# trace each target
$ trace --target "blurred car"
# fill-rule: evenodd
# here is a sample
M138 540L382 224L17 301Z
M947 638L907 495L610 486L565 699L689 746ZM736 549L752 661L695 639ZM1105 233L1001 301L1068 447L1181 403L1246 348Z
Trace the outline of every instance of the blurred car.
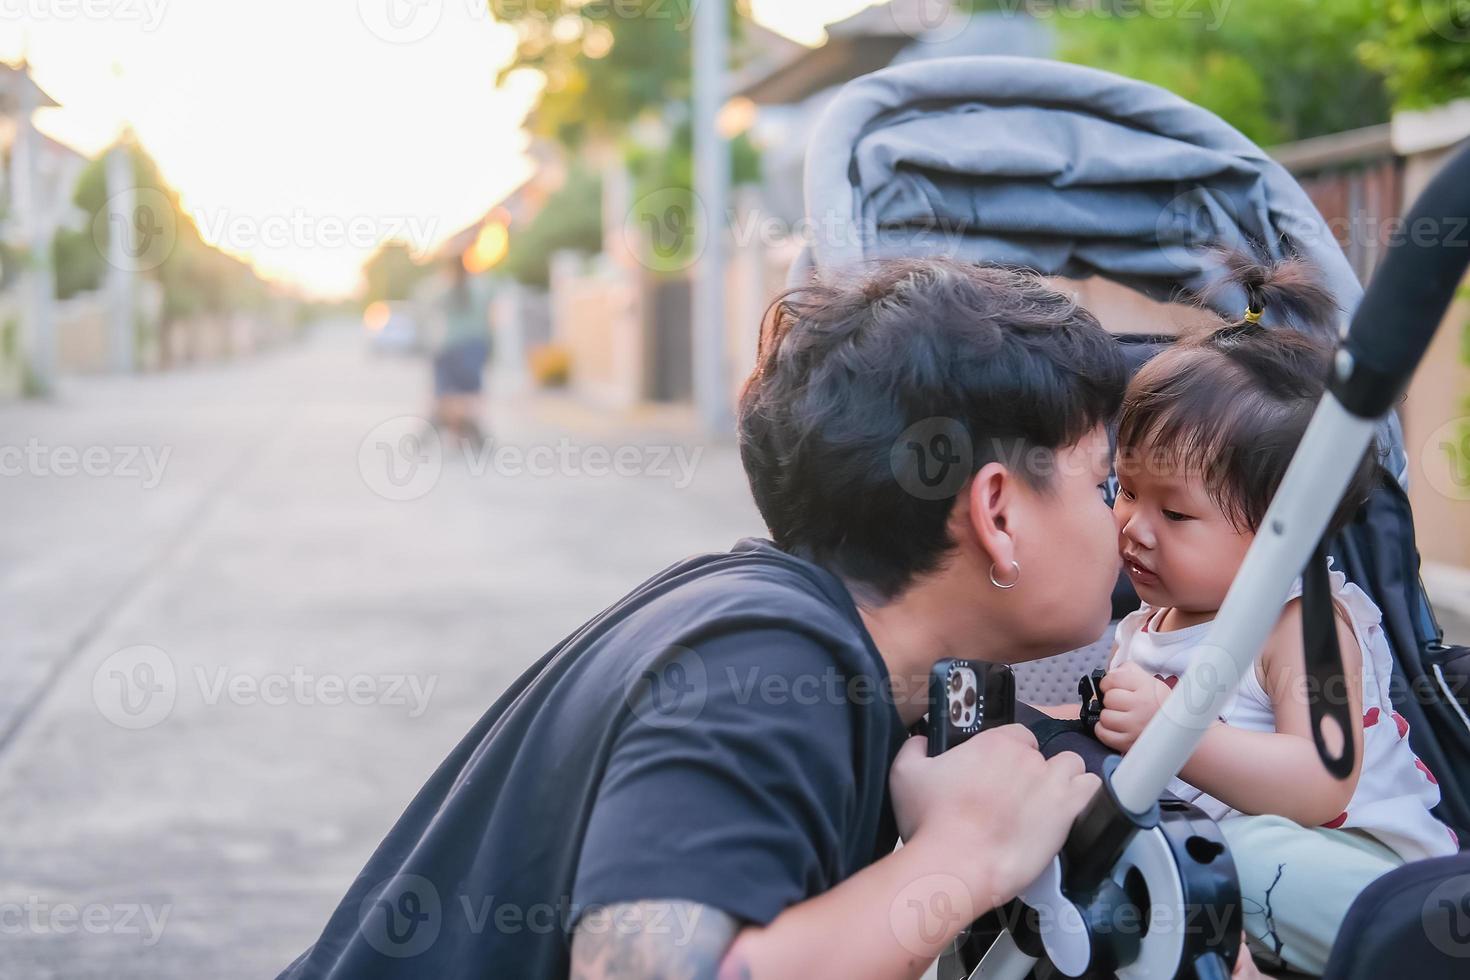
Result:
M364 313L363 321L368 337L370 348L374 353L404 355L416 354L424 350L424 341L417 318L407 304L376 302L369 305Z

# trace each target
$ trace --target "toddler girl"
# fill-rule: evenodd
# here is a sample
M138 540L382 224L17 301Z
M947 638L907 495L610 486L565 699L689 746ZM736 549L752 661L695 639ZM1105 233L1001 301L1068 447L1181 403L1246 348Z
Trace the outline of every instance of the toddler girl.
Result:
M1329 295L1298 262L1267 268L1235 258L1230 281L1245 289L1248 310L1240 321L1164 351L1140 370L1127 391L1119 422L1115 516L1123 565L1144 604L1118 624L1096 735L1111 748L1125 753L1160 706L1210 628L1320 397L1328 374L1330 348L1295 326L1326 334L1334 313ZM1407 723L1390 702L1391 656L1374 602L1338 570L1330 572L1346 684L1322 695L1349 698L1356 768L1343 782L1326 772L1311 736L1298 580L1263 651L1170 789L1220 821L1239 871L1251 948L1297 969L1320 973L1349 904L1373 879L1404 862L1456 852L1453 833L1429 813L1441 798L1434 777L1409 747ZM1369 453L1331 523L1334 530L1346 523L1366 497L1375 470ZM1267 310L1284 328L1267 330L1258 322Z

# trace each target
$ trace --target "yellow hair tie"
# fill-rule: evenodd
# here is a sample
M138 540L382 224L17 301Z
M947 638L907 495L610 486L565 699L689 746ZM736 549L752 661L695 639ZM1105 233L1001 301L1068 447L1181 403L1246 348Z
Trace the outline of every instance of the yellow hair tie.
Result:
M1244 321L1251 324L1259 324L1264 310L1252 309L1248 308L1243 317Z

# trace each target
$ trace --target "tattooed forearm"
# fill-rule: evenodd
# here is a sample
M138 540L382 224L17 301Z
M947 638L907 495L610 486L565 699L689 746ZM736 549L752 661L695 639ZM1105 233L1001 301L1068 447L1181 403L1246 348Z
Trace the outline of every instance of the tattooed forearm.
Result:
M721 964L739 928L735 919L715 909L688 901L651 900L590 909L577 924L571 948L571 980L748 980L749 972L737 963Z

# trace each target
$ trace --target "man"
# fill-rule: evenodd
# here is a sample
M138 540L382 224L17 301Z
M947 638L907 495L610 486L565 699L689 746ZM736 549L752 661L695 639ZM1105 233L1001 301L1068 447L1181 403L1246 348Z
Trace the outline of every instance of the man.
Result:
M728 552L691 558L656 575L552 649L505 693L433 776L374 855L313 946L284 977L916 977L973 918L1014 896L1059 849L1073 818L1099 785L1074 754L1044 759L1024 727L998 728L932 760L908 730L923 718L929 668L945 656L1021 662L1091 642L1106 625L1117 564L1112 521L1097 486L1108 474L1108 444L1101 425L1120 401L1126 372L1113 342L1090 315L1034 277L945 261L894 260L793 292L773 306L740 408L741 457L773 540L745 539Z

